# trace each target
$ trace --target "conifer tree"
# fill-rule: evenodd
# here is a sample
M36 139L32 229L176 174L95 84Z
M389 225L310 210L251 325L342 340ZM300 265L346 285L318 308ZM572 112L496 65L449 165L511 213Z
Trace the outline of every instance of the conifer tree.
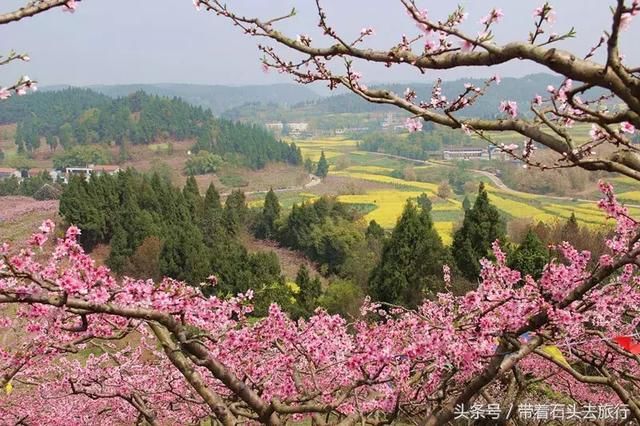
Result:
M197 221L202 217L203 209L203 200L199 190L197 182L194 176L190 175L187 180L183 189L183 195L188 206L193 219Z
M375 220L371 220L367 228L365 235L368 239L376 239L380 240L384 238L385 234L384 230Z
M280 217L281 207L278 199L272 188L271 188L265 197L264 206L255 226L255 233L257 238L266 239L273 239L276 237L277 225L277 221Z
M299 286L298 301L302 316L309 317L314 311L318 304L318 300L321 295L321 284L317 275L313 280L310 276L309 271L306 265L302 264L299 269L296 276L295 283Z
M429 212L432 210L432 203L427 194L426 193L422 193L421 195L417 197L417 203L420 208Z
M316 172L315 175L321 178L325 178L328 175L329 167L328 161L326 159L325 154L323 149L321 152L321 156L317 164Z
M482 182L478 191L478 195L472 208L465 211L462 227L455 232L452 247L452 253L456 264L464 276L469 280L474 281L478 279L480 271L479 259L490 256L491 244L496 240L504 240L506 230L504 222L495 206L490 204L487 192Z
M462 206L465 212L470 209L471 209L471 202L466 194L463 200Z
M536 280L541 277L543 270L549 259L549 254L547 248L531 229L529 229L523 241L514 251L510 253L507 259L507 265L511 268L520 271L523 276L530 275Z
M412 307L417 305L426 295L430 295L441 290L438 284L441 280L442 266L447 259L447 253L437 232L434 227L429 212L423 209L419 211L413 203L409 200L390 237L384 244L380 261L373 271L369 283L369 292L373 300Z
M244 224L248 211L246 203L246 198L243 191L239 190L234 190L227 198L225 202L224 215L225 227L226 225L228 233L234 234L239 230L240 226Z

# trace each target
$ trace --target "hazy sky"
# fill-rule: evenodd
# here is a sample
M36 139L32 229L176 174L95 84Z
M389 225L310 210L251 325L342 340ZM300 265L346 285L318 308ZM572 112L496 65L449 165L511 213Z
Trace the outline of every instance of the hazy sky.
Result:
M207 12L196 12L190 0L82 0L75 15L57 9L32 18L0 27L0 51L5 52L13 48L20 52L29 52L32 62L5 66L0 69L0 83L12 83L20 74L27 74L44 85L61 84L75 85L170 82L237 85L246 84L266 84L290 81L288 77L275 73L263 74L259 63L258 40L244 35L224 19ZM417 30L407 17L399 1L393 0L324 0L330 23L348 38L354 36L363 26L372 26L376 32L370 43L377 48L397 43L401 34L416 34ZM562 32L572 26L576 27L578 38L562 45L582 55L610 25L609 0L552 0L557 12L557 21L553 27L553 31ZM466 27L475 33L480 29L479 20L494 6L504 9L505 18L494 30L498 41L525 39L532 26L532 12L543 0L498 0L490 1L470 0L461 2L470 14ZM229 5L244 12L264 17L280 16L296 6L299 15L278 27L293 35L301 33L317 34L314 0L226 0ZM361 65L367 81L405 81L432 80L438 75L434 73L423 76L407 68L393 68L391 72L383 67ZM640 37L640 18L623 35L623 51L631 64L640 63L640 49L630 44ZM429 10L431 16L443 17L454 8L457 2L441 0L423 0L418 3ZM499 69L501 76L519 76L540 70L528 63L519 63ZM446 79L492 75L495 71L483 68L444 73ZM2 0L2 12L24 4L26 0Z

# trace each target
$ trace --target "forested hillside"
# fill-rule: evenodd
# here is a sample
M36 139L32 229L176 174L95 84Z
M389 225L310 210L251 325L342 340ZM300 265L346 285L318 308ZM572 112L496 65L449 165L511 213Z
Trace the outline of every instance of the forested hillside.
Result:
M164 98L139 91L126 97L111 99L87 89L67 89L62 91L37 93L32 95L14 98L0 105L0 124L17 123L15 142L20 153L30 153L38 149L44 140L54 152L60 147L67 151L74 147L97 144L123 147L127 144L147 144L161 140L198 140L193 149L196 153L202 150L253 168L261 168L271 161L285 161L291 164L301 164L301 156L295 145L289 145L275 139L271 134L260 127L234 123L226 120L214 118L211 112L200 107L191 105L177 98Z
M170 84L102 85L89 87L95 91L113 97L127 96L138 91L143 91L150 94L168 97L178 97L194 105L211 110L213 114L218 115L224 111L237 106L252 102L281 104L291 105L320 98L314 91L307 87L291 84L257 85L241 86L235 87L218 85Z

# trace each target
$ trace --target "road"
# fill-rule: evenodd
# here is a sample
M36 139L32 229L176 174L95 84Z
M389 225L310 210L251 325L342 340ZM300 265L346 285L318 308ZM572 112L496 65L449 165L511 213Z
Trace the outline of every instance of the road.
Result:
M308 174L309 181L303 185L272 189L276 193L295 191L298 191L314 187L321 183L322 181L320 178L312 174ZM258 190L254 191L250 191L244 192L245 195L266 194L269 190ZM229 196L232 192L227 192L219 194L224 197Z

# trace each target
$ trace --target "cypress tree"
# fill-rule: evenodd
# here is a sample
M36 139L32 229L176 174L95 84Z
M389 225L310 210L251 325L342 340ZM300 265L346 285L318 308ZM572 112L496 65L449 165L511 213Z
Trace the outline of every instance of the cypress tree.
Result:
M421 300L425 294L433 294L441 289L440 285L442 272L442 264L446 261L447 253L438 234L433 226L430 214L427 210L418 211L414 204L409 200L390 237L383 245L381 260L372 272L369 282L369 288L370 294L374 300L407 306L416 306Z
M307 317L311 315L315 309L318 303L318 300L321 294L321 284L318 277L311 279L308 268L302 263L297 273L295 281L299 288L298 301L300 308L302 314Z
M427 210L429 213L432 209L432 203L431 201L426 193L422 193L417 199L417 202L418 206L424 210Z
M262 239L273 239L276 237L277 225L276 223L280 216L281 208L278 199L272 188L266 195L264 205L261 213L259 217L255 228L256 236Z
M467 195L466 197L466 194L463 200L462 206L465 212L471 209L471 203Z
M365 235L367 239L383 239L385 235L385 231L384 230L375 220L371 220L367 228Z
M530 275L535 279L539 279L549 258L548 250L542 242L530 228L523 241L507 258L507 265L511 268L520 271L523 276Z
M190 214L194 220L198 220L202 217L203 209L203 200L201 195L196 181L194 176L190 175L187 180L183 189L183 195L188 206Z
M472 208L465 211L462 227L456 231L453 238L452 251L453 257L459 269L468 280L475 281L479 276L481 268L479 260L485 257L489 257L491 253L491 244L497 239L504 240L506 231L504 222L496 208L489 203L488 194L482 182L479 187L478 195Z
M325 154L323 149L321 152L321 156L317 164L316 172L315 175L321 178L325 178L328 174L329 169L329 165L326 159Z
M234 234L239 230L240 226L244 224L248 211L246 203L246 198L243 191L239 190L234 190L227 198L225 202L224 215L225 227L226 225L228 233Z

